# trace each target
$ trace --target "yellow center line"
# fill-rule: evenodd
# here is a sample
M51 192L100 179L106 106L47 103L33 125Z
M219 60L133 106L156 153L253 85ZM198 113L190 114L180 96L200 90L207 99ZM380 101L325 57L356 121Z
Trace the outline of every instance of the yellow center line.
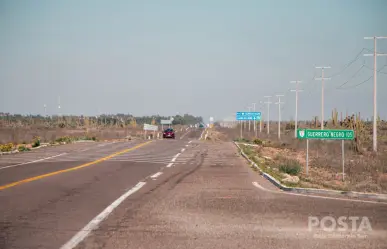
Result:
M152 142L153 141L149 141L135 146L115 153L105 157L98 159L94 161L90 162L74 167L49 173L29 178L14 182L1 186L0 187L0 191L6 189L25 183L26 183L38 180L44 178L68 172L73 171L93 165L107 160L114 157L128 152L139 148L148 144Z

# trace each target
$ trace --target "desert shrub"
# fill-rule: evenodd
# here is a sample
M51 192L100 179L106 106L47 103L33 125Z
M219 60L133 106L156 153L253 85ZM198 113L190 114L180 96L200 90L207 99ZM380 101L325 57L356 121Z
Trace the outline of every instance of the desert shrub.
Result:
M290 175L297 175L301 170L301 166L298 160L290 159L285 159L279 166L279 170L282 172L286 173Z
M0 145L0 151L3 152L9 152L13 150L14 145L12 143L8 143L6 144Z
M18 149L19 152L28 151L30 151L30 149L23 145L21 146L19 146Z
M291 123L286 123L285 130L294 130L295 128L295 123L293 122L289 122Z
M237 142L248 143L250 143L250 140L248 139L243 138L239 138L234 140Z
M253 140L254 145L255 144L262 145L263 143L264 142L260 139L257 138Z
M34 138L34 139L32 143L32 147L35 148L35 147L39 147L41 142L40 139L41 138L37 136L35 137Z
M64 137L60 137L55 140L56 142L60 143L64 142L66 143L70 143L74 140L70 137L68 136L62 136Z

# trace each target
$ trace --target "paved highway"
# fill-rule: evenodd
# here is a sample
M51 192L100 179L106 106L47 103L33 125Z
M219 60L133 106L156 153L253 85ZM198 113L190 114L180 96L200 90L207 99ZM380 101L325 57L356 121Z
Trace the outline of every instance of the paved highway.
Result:
M201 130L190 130L175 140L139 141L108 143L83 143L47 148L31 152L0 157L0 248L153 248L309 248L387 248L387 203L313 196L293 195L279 191L247 166L231 142L209 142L199 141ZM308 230L308 220L309 216L324 217L367 217L373 229L363 232L326 232L319 228Z

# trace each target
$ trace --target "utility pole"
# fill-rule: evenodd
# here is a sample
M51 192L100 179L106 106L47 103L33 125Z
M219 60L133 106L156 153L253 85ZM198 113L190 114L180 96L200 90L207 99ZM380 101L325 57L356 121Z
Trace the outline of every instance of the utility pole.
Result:
M296 93L296 97L295 110L295 138L297 138L298 121L298 93L304 90L300 89L299 88L299 83L303 82L301 81L295 80L297 81L292 81L289 83L296 83L296 88L295 90L291 90L291 91Z
M261 112L260 126L260 134L262 131L262 114ZM262 107L263 101L260 101L260 110L262 113Z
M60 103L60 95L58 98L58 124L60 121L60 115L61 117L60 108L61 108Z
M377 53L377 39L387 39L387 37L379 37L373 36L375 37L364 37L364 39L373 39L374 41L374 53L372 54L364 54L364 56L374 56L374 77L373 75L374 80L373 99L373 108L374 106L373 113L373 152L377 152L377 102L377 56L387 56L387 54L385 54Z
M255 135L256 138L257 136L257 130L256 123L257 125L257 120L253 120L253 127ZM253 105L253 110L255 113L256 109L256 103L252 103Z
M257 136L256 129L256 120L253 120L253 129L255 132L255 138ZM257 111L256 110L256 103L252 103L253 107L253 112Z
M250 133L251 120L248 121L248 127ZM248 107L249 112L251 112L251 108L253 107Z
M324 80L329 80L332 78L324 78L324 69L329 69L332 67L328 66L322 66L318 67L314 67L317 69L321 69L322 73L322 74L321 78L315 78L315 80L321 80L322 84L322 90L321 107L321 130L325 129L324 128Z
M45 103L44 105L44 113L45 119L47 116L47 107Z
M279 110L278 108L279 113L278 111L279 116L278 123L278 139L280 139L280 133L281 117L281 110L280 105L285 103L280 101L282 100L280 98L284 96L285 95L276 95L277 98L278 96L278 102L274 103L277 104L278 104Z
M269 128L270 122L269 123L270 115L270 105L272 102L271 103L270 98L273 96L264 96L264 98L267 98L267 102L264 103L266 103L268 108L267 117L267 134L269 134L270 130Z

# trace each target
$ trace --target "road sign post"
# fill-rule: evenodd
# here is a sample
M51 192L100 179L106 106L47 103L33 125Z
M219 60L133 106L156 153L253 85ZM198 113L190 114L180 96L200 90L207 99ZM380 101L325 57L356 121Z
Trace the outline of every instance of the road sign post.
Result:
M345 164L344 145L344 141L347 140L353 140L355 135L353 130L324 130L302 129L298 129L297 132L297 138L302 140L306 139L307 143L306 160L306 174L308 175L309 144L309 140L311 139L324 140L342 140L342 178L343 182L345 178Z
M345 163L344 148L344 140L342 140L342 178L344 182L345 172Z
M309 152L308 154L309 150L309 139L307 139L307 145L306 160L306 175L308 175L309 162L308 164L309 161L309 157L308 156Z
M147 139L146 134L147 136L147 131L153 131L152 138L156 137L155 136L155 132L158 130L158 126L154 125L144 124L145 138L146 139Z
M249 121L249 124L252 119L255 123L257 120L261 120L261 112L237 112L236 115L236 120L239 121L240 121L241 128L240 129L240 137L243 138L243 121Z
M242 122L244 121L240 121L240 137L242 140L243 136L243 123Z

